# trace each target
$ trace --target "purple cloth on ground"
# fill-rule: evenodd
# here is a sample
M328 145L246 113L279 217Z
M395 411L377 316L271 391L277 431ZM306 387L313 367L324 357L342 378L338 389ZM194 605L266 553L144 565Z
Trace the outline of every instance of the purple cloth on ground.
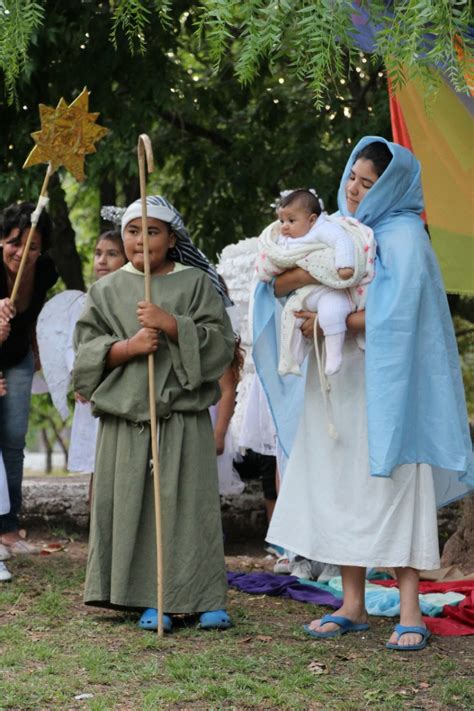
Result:
M328 606L334 609L338 609L342 605L342 601L327 591L321 590L313 586L301 584L295 576L287 576L283 577L279 575L270 573L245 573L227 572L227 578L229 586L239 589L240 591L252 594L264 594L289 598L296 601Z

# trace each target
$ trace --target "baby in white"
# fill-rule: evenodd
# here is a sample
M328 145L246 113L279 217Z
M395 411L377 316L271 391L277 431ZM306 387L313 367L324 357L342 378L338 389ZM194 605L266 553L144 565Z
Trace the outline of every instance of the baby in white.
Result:
M337 373L341 366L347 316L357 308L353 298L353 290L344 287L353 287L363 280L366 284L369 269L363 272L358 268L356 276L358 281L354 281L355 268L360 266L360 250L364 253L363 259L373 264L375 249L372 232L355 221L349 222L341 218L329 218L322 214L318 198L310 190L295 190L283 198L278 209L280 229L278 234L263 232L260 238L260 247L256 265L259 280L268 281L292 266L301 266L311 272L310 263L306 264L308 254L325 247L332 248L332 269L337 271L336 279L327 279L331 285L317 284L299 289L300 309L316 312L325 337L326 351L325 374L330 375ZM279 372L283 374L300 372L291 359L299 366L308 351L300 330L302 319L293 319L287 308L282 320L281 354ZM354 231L361 232L362 240L356 240L359 252L355 248ZM285 341L284 330L292 330ZM291 357L284 351L285 347L291 351ZM319 262L322 251L315 256ZM326 262L324 269L328 270L326 249ZM333 286L337 281L337 289Z

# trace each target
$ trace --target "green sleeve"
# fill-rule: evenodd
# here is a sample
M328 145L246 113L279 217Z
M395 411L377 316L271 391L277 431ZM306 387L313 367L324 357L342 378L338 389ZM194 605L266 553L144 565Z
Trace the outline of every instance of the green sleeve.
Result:
M181 386L186 390L193 390L204 383L218 380L233 358L235 340L231 325L222 301L208 277L204 274L196 281L188 315L175 315L178 328L178 343L168 340L173 369Z
M94 391L105 377L105 368L107 354L113 344L120 340L112 331L104 317L102 311L98 304L93 289L88 294L84 309L76 325L74 335L74 347L76 354L73 372L73 389L90 400Z

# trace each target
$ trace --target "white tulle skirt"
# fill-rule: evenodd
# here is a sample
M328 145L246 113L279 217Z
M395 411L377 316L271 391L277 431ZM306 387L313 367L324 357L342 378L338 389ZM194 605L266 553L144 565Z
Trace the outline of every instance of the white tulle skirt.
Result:
M229 426L225 438L224 452L217 457L219 494L223 496L234 495L240 494L245 489L245 485L233 465L233 461L236 455L233 439L231 432L231 428ZM214 429L217 416L217 405L214 405L209 408L212 424Z
M331 378L331 403L338 436L336 440L329 438L326 414L313 353L310 358L304 406L304 412L290 457L267 537L269 541L310 559L338 565L408 567L420 569L433 569L439 567L439 553L434 485L431 467L425 464L409 464L397 468L389 478L376 478L369 475L364 372L364 353L357 347L354 338L347 336L341 371Z
M261 454L274 456L276 453L276 433L272 417L269 408L266 396L259 379L255 373L250 388L246 405L243 416L239 440L239 449L250 449Z

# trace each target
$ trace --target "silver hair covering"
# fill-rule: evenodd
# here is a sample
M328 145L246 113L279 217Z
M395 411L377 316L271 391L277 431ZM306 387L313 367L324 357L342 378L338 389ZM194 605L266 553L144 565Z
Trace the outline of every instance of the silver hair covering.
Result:
M122 207L114 206L110 205L108 206L103 206L100 211L100 214L103 220L110 222L119 227L121 223L122 217L125 212L126 208Z
M279 206L281 201L290 194L297 189L288 189L280 192L279 197L274 202L269 205L276 210ZM313 188L306 189L317 198L322 212L325 212L325 208L323 200L318 196L317 191Z

